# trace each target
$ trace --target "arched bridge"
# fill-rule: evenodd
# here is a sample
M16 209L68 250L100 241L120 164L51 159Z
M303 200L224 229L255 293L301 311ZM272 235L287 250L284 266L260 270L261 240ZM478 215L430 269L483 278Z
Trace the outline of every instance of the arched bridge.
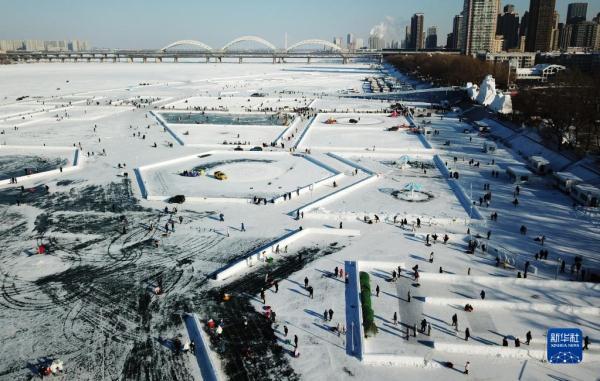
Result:
M160 62L164 60L177 62L181 59L204 59L208 61L221 62L225 59L236 59L241 63L246 59L272 59L273 63L285 63L287 59L304 59L310 64L311 59L326 58L341 58L344 64L352 59L367 59L382 62L383 53L379 51L368 51L364 50L348 51L328 41L320 39L309 39L297 42L286 48L278 48L272 43L261 37L253 35L247 35L233 39L218 50L201 41L191 39L179 40L171 43L158 50L95 50L74 52L66 51L11 51L4 53L9 60L20 62L88 62L93 61L108 62L132 62L136 61L147 62ZM243 50L236 50L231 47L243 42L253 42L265 47L267 49ZM323 46L323 49L299 49L297 48L311 46ZM191 49L178 49L184 46L191 47Z
M300 41L284 49L279 49L272 43L261 37L252 35L247 35L236 38L226 44L218 50L213 48L207 44L197 40L182 40L176 41L160 49L159 51L164 52L172 48L183 46L192 46L201 48L203 50L214 52L220 51L225 52L232 50L231 47L242 42L255 42L265 47L270 51L275 52L289 52L299 47L319 45L328 48L333 51L342 53L346 51L339 46L325 40L319 39L309 39Z

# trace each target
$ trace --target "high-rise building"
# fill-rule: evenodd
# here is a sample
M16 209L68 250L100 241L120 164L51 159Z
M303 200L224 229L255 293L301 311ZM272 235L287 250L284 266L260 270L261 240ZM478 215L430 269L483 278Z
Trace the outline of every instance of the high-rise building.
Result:
M393 40L388 43L387 44L387 48L390 49L399 49L400 47L400 42L396 41L397 40Z
M382 50L385 46L385 42L382 38L377 35L371 35L369 38L368 42L369 46L369 49L374 50Z
M29 40L0 40L0 50L6 51L13 50L42 51L76 51L89 50L89 46L87 41L76 40L66 41L63 40L57 41Z
M364 44L364 40L361 38L356 38L355 43L355 45L356 49L360 49L365 47Z
M433 49L437 48L437 26L432 26L427 29L426 46L427 49Z
M405 33L404 48L406 49L410 49L411 47L411 27L410 25L406 25L405 28Z
M459 41L462 52L469 55L479 52L490 52L494 50L497 22L498 0L464 0L464 5L462 14L463 16Z
M411 30L410 37L411 37L409 49L420 50L424 49L424 15L421 13L415 13L411 19Z
M355 39L353 34L348 32L346 40L347 47L350 51L351 50L355 49Z
M460 13L459 15L455 15L453 19L453 26L452 33L453 37L452 41L452 45L451 49L461 49L461 47L459 43L460 38L462 21L463 17Z
M554 11L553 22L552 34L551 51L555 51L559 50L560 40L559 18L559 13L556 11Z
M572 31L571 42L570 46L575 47L589 48L594 49L598 49L598 43L600 43L600 24L590 21L582 21L572 25Z
M559 44L559 49L562 51L566 51L571 44L572 38L573 29L573 25L571 24L563 24L561 30L560 29Z
M492 53L499 53L503 51L504 41L504 39L502 35L496 35L494 41L494 43L492 49Z
M454 44L454 37L452 32L447 34L446 45L446 49L455 49L453 48Z
M504 13L498 16L497 35L502 35L504 39L504 44L503 49L506 50L514 49L518 48L519 44L519 15L515 11L515 7L511 4L507 4L504 8Z
M569 3L568 8L566 22L568 24L575 24L581 21L586 21L587 17L587 8L588 4L584 2L580 2L576 3Z
M526 51L531 52L544 52L552 50L552 35L555 6L556 0L530 0L528 28L526 42Z
M525 11L522 18L521 17L521 21L519 29L519 38L526 37L527 35L529 19L529 12Z
M45 41L37 40L25 40L24 43L25 50L30 51L38 51L43 50L45 49L44 42Z

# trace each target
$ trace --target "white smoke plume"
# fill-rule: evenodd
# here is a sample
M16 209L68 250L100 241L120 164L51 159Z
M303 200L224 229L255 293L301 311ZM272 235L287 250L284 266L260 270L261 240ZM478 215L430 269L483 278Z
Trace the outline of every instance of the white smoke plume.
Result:
M393 40L399 41L401 35L400 31L401 29L398 22L394 18L390 16L386 16L383 21L376 25L372 27L370 32L370 36L376 36L382 39L390 41Z

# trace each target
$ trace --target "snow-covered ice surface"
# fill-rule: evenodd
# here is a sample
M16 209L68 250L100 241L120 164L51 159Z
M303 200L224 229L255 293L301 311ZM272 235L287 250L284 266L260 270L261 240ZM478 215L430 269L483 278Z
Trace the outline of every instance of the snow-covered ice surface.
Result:
M153 167L143 172L148 193L154 195L163 195L168 197L180 194L193 197L251 199L258 197L271 199L288 192L296 192L298 187L304 187L336 174L300 155L294 156L287 153L262 152L237 152L215 151L185 158L181 161ZM183 171L201 171L207 172L194 177L182 175ZM227 180L220 180L214 177L214 173L220 171L227 175Z
M211 318L224 327L221 336L206 328L203 334L220 378L263 380L464 379L464 362L471 361L471 379L530 380L594 380L600 372L599 285L579 281L570 267L576 254L582 256L585 270L599 269L600 229L596 215L572 208L572 200L552 187L548 178L537 178L521 186L518 207L512 205L514 186L503 173L508 165L524 164L520 149L501 145L493 156L481 150L486 137L462 131L469 126L450 115L416 119L439 133L425 137L409 132L405 117L389 118L387 101L342 98L341 94L361 91L364 78L382 74L369 64L319 64L41 64L0 66L0 162L0 174L5 177L45 163L50 169L72 160L72 151L52 151L42 146L79 148L83 160L80 169L0 186L0 343L0 380L32 379L41 365L59 357L67 372L55 379L201 380L208 368L189 354L175 354L174 338L187 339L186 313L195 313L204 325ZM261 112L292 112L301 111L288 126L162 124L152 113L216 111L236 113ZM380 296L372 296L378 335L359 342L355 297L342 278L331 276L335 268L346 268L349 260L370 274L373 293L379 284ZM581 365L555 366L543 361L545 332L548 327L579 327L593 341ZM210 278L218 269L301 228L338 229L342 226L357 235L310 234L264 255L269 259L221 282ZM466 253L467 229L484 237L491 231L487 252ZM204 202L173 205L141 197L145 195L204 197ZM432 325L432 334L406 338L407 329L424 318ZM292 198L274 203L230 202L226 198L278 197L287 192ZM537 261L533 255L543 247L534 238L543 234L550 258ZM278 293L273 286L265 291L265 306L259 298L267 276L278 280ZM180 171L206 167L208 176L182 177ZM478 204L488 182L493 193L491 205ZM525 332L532 331L532 344L514 348L513 337L525 340ZM419 265L421 287L414 287L411 267ZM471 193L481 220L469 219ZM496 266L496 252L518 268ZM527 279L516 279L527 260L531 265ZM510 140L515 135L494 125L492 131ZM265 320L266 305L276 312L276 323ZM395 283L388 280L398 264L403 274ZM298 335L300 357L293 357L293 335ZM446 179L446 167L461 174L458 180ZM455 312L459 318L458 333L448 323ZM219 169L229 177L222 182L210 176ZM427 234L440 236L431 246L424 245ZM557 271L557 257L566 260L565 272ZM331 330L339 324L347 325L346 335ZM263 152L248 152L249 148L267 143ZM314 290L313 299L304 287L305 277ZM323 320L324 310L334 311L331 321ZM503 336L509 337L510 348L499 346ZM364 215L373 220L376 213L381 221L365 224ZM246 152L233 151L239 139L242 144ZM465 303L473 304L474 312L462 311ZM520 225L527 225L527 235L518 234ZM40 245L46 245L47 254L36 254ZM393 312L398 312L399 325L392 324ZM491 212L498 212L498 221L488 220ZM158 296L152 291L161 284L163 292ZM468 326L472 339L463 340ZM500 178L490 176L492 170L500 171ZM448 233L448 244L440 241Z

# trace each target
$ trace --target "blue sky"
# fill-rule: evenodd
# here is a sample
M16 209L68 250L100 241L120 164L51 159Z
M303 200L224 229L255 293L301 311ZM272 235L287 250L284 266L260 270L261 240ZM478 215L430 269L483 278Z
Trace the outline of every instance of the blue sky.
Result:
M388 23L391 31L390 38L403 38L405 26L414 12L424 12L426 27L438 25L438 39L444 40L450 29L452 17L462 9L463 0L227 0L213 1L187 0L2 0L0 15L0 39L84 39L99 47L132 48L158 48L178 39L196 39L217 47L238 36L249 34L259 35L279 46L283 46L284 32L288 33L289 44L307 38L321 38L330 40L335 36L344 36L349 32L366 39L372 27L388 17L394 21ZM588 7L588 20L600 12L600 0L590 0ZM569 0L557 0L557 10L564 21ZM513 0L521 16L529 5L529 0Z

